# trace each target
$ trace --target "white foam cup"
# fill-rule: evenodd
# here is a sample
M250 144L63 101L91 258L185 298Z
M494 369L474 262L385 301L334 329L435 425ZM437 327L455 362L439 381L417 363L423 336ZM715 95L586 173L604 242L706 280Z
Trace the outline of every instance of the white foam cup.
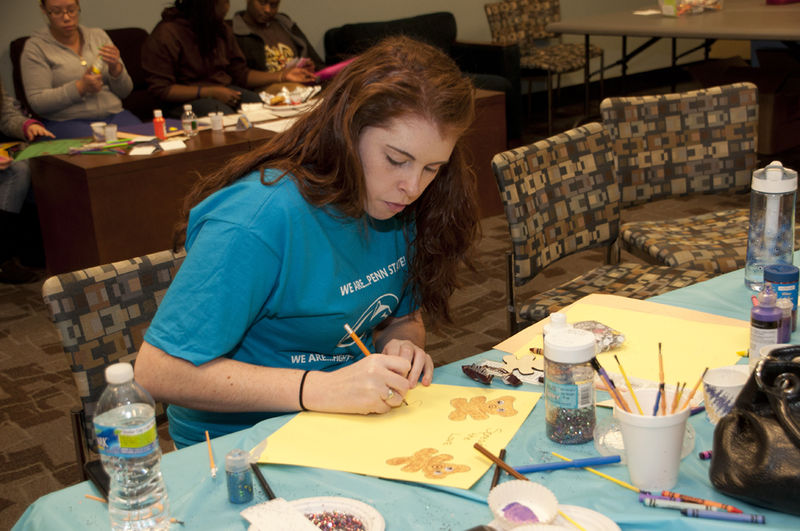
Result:
M671 489L677 483L686 423L690 413L690 407L686 407L672 414L652 416L658 389L643 389L635 392L645 414L640 416L637 411L629 413L615 407L614 414L619 422L622 434L630 480L638 489L655 492ZM674 394L667 391L666 410L670 412Z
M107 124L104 128L104 134L106 142L112 142L118 140L117 134L118 128L117 124Z
M105 140L105 132L106 122L98 121L100 122L93 122L90 124L93 134L94 141L101 142Z
M732 408L735 401L748 379L750 372L748 365L736 365L713 368L708 370L703 378L704 403L707 415L712 424L717 424L720 418L728 414Z

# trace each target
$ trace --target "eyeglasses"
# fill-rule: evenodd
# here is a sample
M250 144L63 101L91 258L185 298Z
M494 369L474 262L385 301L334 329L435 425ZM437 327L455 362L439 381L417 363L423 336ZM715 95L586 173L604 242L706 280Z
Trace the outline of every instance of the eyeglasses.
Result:
M81 10L79 6L75 5L64 9L50 9L46 10L48 15L55 18L60 17L67 15L70 17L76 16Z

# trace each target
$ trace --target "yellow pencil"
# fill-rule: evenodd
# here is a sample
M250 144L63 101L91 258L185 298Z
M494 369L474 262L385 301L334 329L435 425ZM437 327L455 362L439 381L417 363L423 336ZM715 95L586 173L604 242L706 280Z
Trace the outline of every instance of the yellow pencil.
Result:
M643 411L635 394L632 386L616 354L614 356L627 387L632 396L640 415L644 415Z
M210 469L212 478L216 478L217 468L214 461L214 459L208 430L205 430L205 435L207 443L209 459L210 463Z
M704 376L708 370L708 367L706 367L695 385L690 393L687 397L683 405L679 410L683 410L690 405L691 400L702 382Z
M621 486L634 491L638 493L640 490L634 486L626 482L617 479L601 472L593 468L589 467L583 467L583 469L588 471L615 483ZM572 461L572 460L559 454L555 452L551 452L552 455L565 461Z
M97 501L103 503L107 503L107 500L103 498L99 497L89 494L85 494L85 497L89 499Z
M371 355L371 354L367 348L364 344L349 325L350 324L345 323L344 328L353 341L354 341L366 358ZM408 405L407 401L403 397L402 402L404 405Z

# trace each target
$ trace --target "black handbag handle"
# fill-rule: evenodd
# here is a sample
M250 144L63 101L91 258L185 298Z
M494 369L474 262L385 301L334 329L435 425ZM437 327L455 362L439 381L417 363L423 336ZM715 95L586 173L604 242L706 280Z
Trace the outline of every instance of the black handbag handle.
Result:
M790 403L793 398L796 402L800 397L800 363L775 359L765 358L760 360L754 372L757 385L765 393L778 421L795 446L800 448L800 428L793 418Z

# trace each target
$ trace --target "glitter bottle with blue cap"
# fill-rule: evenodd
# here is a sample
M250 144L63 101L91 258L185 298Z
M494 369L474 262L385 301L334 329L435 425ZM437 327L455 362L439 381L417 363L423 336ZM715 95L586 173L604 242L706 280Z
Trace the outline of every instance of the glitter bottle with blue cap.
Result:
M249 454L241 449L233 449L226 455L225 464L227 487L230 502L237 504L250 502L253 498L253 489L252 474L249 462Z

